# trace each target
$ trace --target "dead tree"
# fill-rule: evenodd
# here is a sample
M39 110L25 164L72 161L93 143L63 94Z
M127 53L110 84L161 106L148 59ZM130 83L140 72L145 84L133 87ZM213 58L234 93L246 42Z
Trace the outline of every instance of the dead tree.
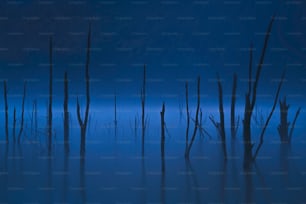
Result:
M68 77L67 70L64 75L64 102L63 106L64 110L64 140L65 152L68 153L69 151L69 117L68 102L69 98L68 100Z
M220 134L222 142L222 147L224 155L224 159L226 160L227 158L226 141L225 129L224 124L224 118L223 101L223 93L221 81L218 73L217 75L218 85L219 101L219 105L220 123Z
M252 157L252 161L254 161L255 160L257 156L259 151L263 144L264 135L267 127L269 123L274 111L276 107L279 95L280 90L283 82L284 81L285 73L284 71L281 78L281 79L279 83L275 98L274 99L274 103L270 112L266 120L260 135L260 140L259 144L256 149L254 156Z
M143 85L141 91L141 100L142 114L141 118L142 130L142 156L144 156L144 143L145 137L146 121L145 110L146 94L146 65L144 65L143 72Z
M187 81L185 85L186 97L186 115L187 125L186 129L185 144L185 155L187 154L188 148L189 138L189 134L190 118L189 108L188 97L188 83Z
M23 97L22 101L21 120L20 129L18 135L18 144L20 144L21 138L22 132L23 134L24 126L24 109L25 103L26 93L26 89L27 83L25 80L24 84Z
M4 99L5 115L5 127L6 139L6 143L9 143L9 137L8 122L8 108L7 93L7 83L5 79L4 84Z
M238 74L234 73L233 80L232 92L231 101L231 135L232 139L235 139L237 134L237 132L239 125L239 115L238 117L236 122L235 110L236 102L236 97L237 81L237 75Z
M34 121L35 133L35 137L37 140L38 130L38 123L37 108L37 100L35 99L33 103L34 111Z
M33 133L33 127L34 129L34 134L35 142L39 141L37 139L37 105L36 98L33 102L32 106L31 121L31 136Z
M253 111L256 101L257 92L257 88L260 77L261 72L264 62L265 54L269 39L274 19L274 17L273 17L270 22L270 23L266 32L264 44L263 48L261 53L260 60L257 67L255 79L255 80L252 86L252 56L253 56L252 52L253 46L251 45L250 49L250 53L249 70L248 91L245 96L245 106L243 124L243 133L244 153L244 168L248 170L253 159L252 153L252 149L254 145L252 142L251 137L251 120Z
M189 144L188 143L187 151L185 153L185 159L189 159L190 151L194 142L197 132L199 121L199 117L200 101L200 75L197 79L197 105L195 119L195 124L191 140Z
M290 143L291 141L291 139L295 125L295 123L299 115L301 108L298 109L295 115L293 123L290 129L290 133L289 134L290 121L289 123L287 118L288 114L288 110L290 106L291 105L288 105L286 101L286 97L285 96L281 102L281 100L279 101L280 111L280 123L278 127L278 132L282 143Z
M295 124L298 117L300 113L301 109L301 107L299 107L295 115L291 128L289 134L289 142L290 144L292 138L294 127L295 129Z
M49 75L49 96L48 113L48 148L49 154L52 150L52 112L53 94L53 69L52 54L53 50L52 37L50 37L49 42L49 58L50 62Z
M165 156L165 117L164 119L165 113L165 104L163 101L162 109L160 113L161 119L161 151L162 167L162 172L165 172L164 158Z
M89 26L88 36L87 43L87 51L86 64L85 71L86 91L86 105L85 116L84 120L82 119L81 114L80 106L78 96L77 99L77 116L79 124L81 131L80 152L82 154L84 154L85 150L85 146L86 132L88 121L89 116L90 98L90 81L89 70L90 56L90 52L91 32L91 26Z
M199 118L199 126L200 134L201 138L204 138L204 131L202 130L203 128L203 113L201 108L200 107L200 111L199 115L200 113Z
M114 131L115 139L117 142L117 96L115 91L114 100Z
M13 120L13 141L15 145L16 142L16 109L14 106Z
M114 123L116 129L117 126L117 98L116 93L115 91L114 102Z

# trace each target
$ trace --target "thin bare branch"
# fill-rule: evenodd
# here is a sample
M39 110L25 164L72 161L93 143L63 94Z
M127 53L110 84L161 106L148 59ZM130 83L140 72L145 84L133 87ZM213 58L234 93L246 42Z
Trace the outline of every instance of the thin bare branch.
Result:
M289 138L289 142L291 142L292 137L295 126L296 121L300 113L301 109L301 107L299 108L298 109L295 115L292 125L290 131L289 136L288 140Z
M269 123L274 111L277 104L278 99L280 90L281 90L281 87L283 83L285 75L285 70L282 75L281 80L279 83L277 91L274 99L274 103L272 108L270 112L263 128L260 135L260 142L257 148L253 157L253 161L255 160L261 147L262 147L264 140L264 135L267 127Z

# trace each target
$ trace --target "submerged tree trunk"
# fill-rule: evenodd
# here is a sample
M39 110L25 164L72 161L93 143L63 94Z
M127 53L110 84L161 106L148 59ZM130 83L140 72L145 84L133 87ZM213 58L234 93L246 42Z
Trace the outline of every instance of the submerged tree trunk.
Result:
M188 97L188 83L187 81L185 85L186 97L186 115L187 125L186 129L185 144L185 155L187 155L188 148L189 138L189 134L190 118L189 108Z
M252 149L254 144L252 144L251 137L251 129L250 125L251 121L251 110L250 112L251 107L250 100L250 96L247 94L246 93L245 100L245 107L243 125L243 134L244 152L244 158L243 163L244 169L248 170L250 168L250 164L252 160Z
M85 71L86 91L86 105L85 116L84 121L81 117L81 113L79 101L77 96L77 116L79 124L81 131L80 150L81 155L84 154L85 150L86 133L89 115L90 99L90 82L89 69L90 55L90 51L91 31L91 26L89 26L88 36L87 45L87 51L86 64Z
M49 137L48 144L48 152L51 153L52 149L52 112L53 94L53 67L52 56L53 48L52 41L52 37L50 37L49 44L49 58L50 62L49 77L49 97L48 114L48 139Z
M146 94L146 65L144 65L143 72L143 85L141 91L141 98L142 114L141 118L142 130L142 155L144 158L144 149L145 137L146 121L145 110Z
M114 102L114 120L115 130L117 126L117 96L115 91Z
M251 119L253 111L256 101L257 93L257 89L261 73L262 68L264 63L265 54L268 44L269 38L271 31L274 19L274 16L271 20L266 33L265 38L264 45L261 53L260 60L257 67L256 73L255 80L252 87L252 78L251 80L252 74L252 47L251 45L250 51L249 72L249 88L247 93L245 97L245 107L243 123L243 133L244 153L244 160L243 164L245 169L249 169L252 162L253 161L252 150L253 145L251 139Z
M35 99L33 103L34 109L34 123L35 133L35 137L37 140L38 130L38 124L37 109L37 100Z
M165 172L165 165L164 161L165 155L165 117L164 119L165 113L165 103L163 103L162 107L162 111L160 112L161 118L161 152L162 168L162 172Z
M24 109L25 103L26 91L26 87L27 83L25 81L24 84L24 88L23 93L22 106L21 121L20 128L18 136L18 144L20 144L21 138L22 132L23 134L24 124Z
M196 136L199 122L199 117L200 101L200 75L197 80L197 105L195 119L195 125L192 136L191 140L189 144L186 152L185 153L185 159L189 159L190 152Z
M8 122L8 108L7 93L7 83L8 82L4 81L4 104L5 112L4 110L5 114L5 129L6 139L6 143L9 143L9 137Z
M219 101L219 105L220 123L220 134L222 142L222 147L225 161L226 160L227 160L226 140L226 139L224 123L224 118L223 101L223 94L221 81L218 73L217 75L218 83Z
M286 103L286 97L284 97L282 102L280 99L279 103L280 109L280 123L278 127L278 131L280 138L281 142L289 143L288 142L288 135L289 131L288 131L290 124L288 121L287 117L288 115L288 110L290 106Z
M236 123L236 119L235 112L236 101L236 97L237 81L237 77L236 73L234 73L233 80L232 94L231 103L231 134L232 140L235 140L236 137L239 124L239 117Z
M296 113L291 127L289 135L289 142L290 144L292 138L294 127L295 129L295 124L298 117L300 113L301 109L301 107L299 107Z
M68 76L67 72L65 72L64 77L64 142L65 152L68 153L69 151L69 118L68 101Z
M280 111L280 123L278 127L278 132L282 143L290 143L291 141L292 136L296 121L299 115L301 108L298 109L295 115L291 128L290 127L290 122L288 122L288 112L290 105L286 103L286 98L285 96L281 102L281 100L279 101ZM290 129L290 133L289 131L289 127Z
M274 101L274 103L271 110L265 123L260 135L260 142L257 148L256 149L255 153L252 159L254 161L256 158L260 149L263 144L264 135L267 127L269 123L275 109L277 104L279 94L282 84L284 80L285 74L285 72L283 72L280 83L279 83L278 87Z
M13 122L13 142L15 145L16 141L16 108L14 107Z

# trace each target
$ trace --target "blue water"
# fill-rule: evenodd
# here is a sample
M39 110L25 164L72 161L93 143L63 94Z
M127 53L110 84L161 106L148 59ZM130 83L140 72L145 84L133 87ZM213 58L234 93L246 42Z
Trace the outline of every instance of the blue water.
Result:
M47 148L46 119L43 113L39 113L39 122L36 136L35 129L31 128L30 121L26 119L26 129L23 136L22 145L4 144L4 134L1 138L0 203L172 203L306 203L306 142L302 124L305 118L302 113L296 125L292 143L290 148L282 147L280 143L276 128L278 124L278 114L277 110L267 130L264 144L255 163L250 171L245 172L242 165L243 151L241 132L243 126L240 126L236 141L232 144L228 128L226 129L227 135L227 142L228 162L224 162L219 138L214 127L207 118L209 114L205 111L203 115L203 125L210 134L203 137L198 134L191 152L191 157L188 163L184 158L186 120L184 114L181 118L177 109L166 107L166 123L167 127L166 144L165 173L161 173L160 142L160 123L159 108L148 110L149 122L145 137L145 157L141 158L141 130L139 125L134 130L134 120L138 110L118 110L118 126L116 132L113 123L113 116L110 110L92 112L86 139L86 151L84 159L80 157L79 148L80 135L78 125L73 112L71 113L70 146L69 154L65 155L63 140L63 128L62 113L55 114L54 118L52 155L48 156ZM253 141L258 144L259 129L253 122ZM191 122L190 131L190 136L195 125ZM226 114L226 123L228 127L229 121ZM214 113L216 120L218 115Z

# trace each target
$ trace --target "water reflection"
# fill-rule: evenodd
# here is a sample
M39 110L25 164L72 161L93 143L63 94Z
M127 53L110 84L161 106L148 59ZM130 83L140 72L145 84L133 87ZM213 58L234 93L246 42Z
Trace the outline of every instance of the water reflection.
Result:
M188 188L192 188L188 190L190 193L190 190L195 193L195 202L197 203L201 203L200 193L201 189L198 183L197 175L193 168L191 163L189 159L187 159L186 161L185 159L186 170L187 174L185 175L189 177L188 180L189 180L190 178L192 182L190 182L188 181L189 185L191 183L193 184L186 186ZM191 200L193 200L192 198Z
M293 154L288 145L281 146L274 151L279 155L268 160L260 160L252 166L250 170L244 171L242 167L242 158L238 156L241 151L236 151L225 163L219 149L200 151L201 155L211 151L217 154L205 159L196 159L192 156L190 160L185 160L183 156L168 157L170 145L166 143L165 157L160 157L159 150L155 156L151 149L159 149L160 143L148 145L148 156L142 157L139 149L138 159L131 159L131 153L122 153L125 144L116 143L118 152L114 158L113 146L109 147L109 143L98 143L105 152L91 151L90 146L86 153L82 153L78 156L72 156L77 154L72 145L70 151L65 150L65 145L60 149L53 148L55 152L49 153L47 146L40 151L40 145L34 144L1 144L0 187L0 203L17 203L20 199L30 202L52 203L56 202L63 203L109 202L114 201L137 203L157 202L164 203L180 202L189 203L267 203L283 201L289 202L293 199L298 202L303 200L303 190L298 191L297 187L305 188L303 175L296 173L303 171L303 165L297 163L293 166L293 161L289 159ZM95 159L106 154L106 148L110 148L109 159ZM113 191L101 191L101 186L113 186ZM125 177L119 176L113 172L131 172ZM133 136L128 148L124 151L129 152L130 145L134 145ZM101 174L91 174L86 172L101 172ZM203 146L208 146L206 142L201 142ZM88 146L98 144L89 142ZM273 162L279 165L268 165ZM192 154L200 154L195 150ZM288 192L289 187L294 189ZM140 186L134 189L130 187ZM283 175L274 174L279 173Z
M80 162L80 185L79 189L81 194L81 199L82 203L86 203L87 202L86 191L87 190L86 185L85 164L85 153L81 153Z

